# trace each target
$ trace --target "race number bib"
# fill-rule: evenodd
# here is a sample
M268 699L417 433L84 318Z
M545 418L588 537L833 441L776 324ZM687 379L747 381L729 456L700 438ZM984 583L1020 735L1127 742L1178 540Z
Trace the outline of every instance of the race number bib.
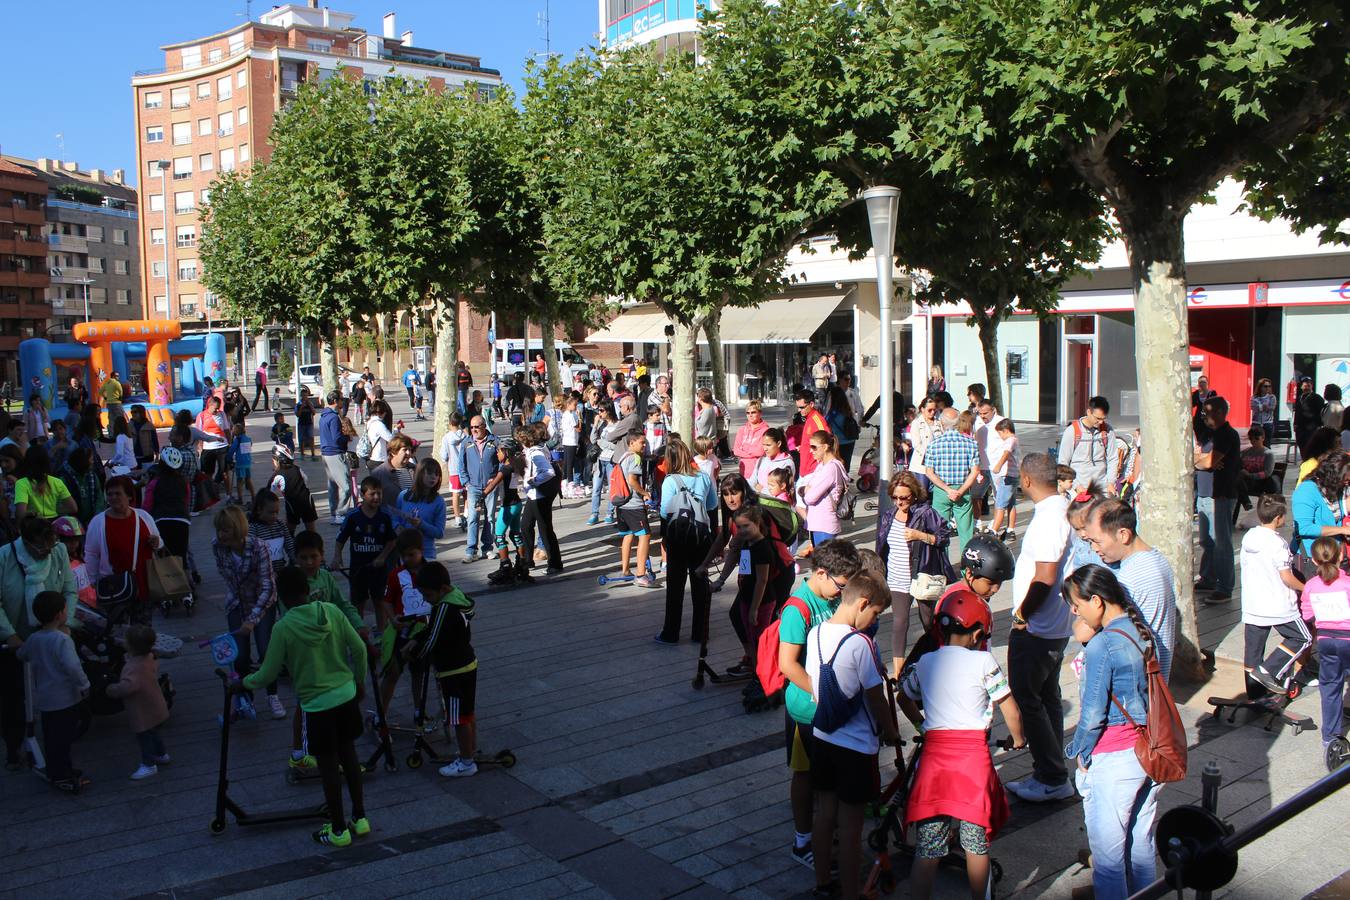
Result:
M1333 591L1329 592L1317 592L1312 594L1310 599L1316 621L1321 622L1341 622L1350 620L1350 595L1343 591Z

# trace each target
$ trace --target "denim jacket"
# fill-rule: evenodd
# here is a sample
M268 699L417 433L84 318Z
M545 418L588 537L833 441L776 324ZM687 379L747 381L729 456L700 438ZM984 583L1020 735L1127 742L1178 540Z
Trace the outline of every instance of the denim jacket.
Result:
M1080 683L1080 717L1071 742L1066 749L1066 757L1076 758L1086 766L1090 764L1090 756L1106 726L1127 724L1126 717L1112 700L1112 695L1119 700L1136 724L1144 725L1147 717L1147 684L1143 657L1134 644L1143 645L1129 620L1125 618L1118 623L1114 621L1090 640L1085 649L1085 666Z

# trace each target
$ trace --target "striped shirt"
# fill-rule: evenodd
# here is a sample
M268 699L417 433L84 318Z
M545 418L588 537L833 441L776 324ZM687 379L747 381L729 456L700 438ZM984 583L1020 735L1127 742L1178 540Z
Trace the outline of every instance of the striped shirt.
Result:
M1177 627L1177 609L1173 571L1165 558L1156 548L1132 554L1121 561L1118 572L1120 582L1136 605L1155 635L1158 660L1165 680L1169 678Z
M911 546L904 536L909 526L897 516L892 521L887 539L888 550L887 569L887 584L892 590L903 593L909 593L912 579L910 567L911 557Z

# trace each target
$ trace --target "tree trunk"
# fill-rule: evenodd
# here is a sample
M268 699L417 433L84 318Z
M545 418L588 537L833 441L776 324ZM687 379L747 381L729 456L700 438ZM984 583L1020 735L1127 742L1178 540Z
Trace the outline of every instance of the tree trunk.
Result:
M329 393L337 388L337 360L336 353L337 327L335 323L330 322L320 326L318 330L318 337L320 345L320 357L322 392L322 398L326 398Z
M987 313L977 312L974 316L981 345L985 371L985 380L987 388L987 397L1000 414L1007 415L1009 411L1004 404L998 343L997 321Z
M677 433L688 443L692 443L694 416L694 399L696 379L697 350L696 339L700 324L696 322L689 324L676 320L674 324L674 335L672 341L672 416L671 431Z
M555 325L551 319L541 317L540 322L542 352L546 363L546 374L547 386L550 396L565 390L560 374L555 341Z
M720 317L722 308L719 306L710 311L703 321L702 330L706 338L711 361L712 379L712 388L714 396L730 406L736 398L727 396L728 392L726 381L725 363L720 334Z
M1172 672L1194 682L1205 679L1200 653L1197 613L1192 583L1193 575L1193 435L1189 404L1189 347L1186 284L1182 228L1185 216L1152 211L1121 222L1131 266L1135 302L1136 362L1141 408L1143 481L1139 514L1139 534L1167 558L1175 574L1180 625Z
M459 297L438 291L433 296L432 311L436 335L434 359L438 382L435 406L432 411L434 440L433 447L439 448L441 440L448 429L448 422L451 412L456 409L456 380L459 339Z

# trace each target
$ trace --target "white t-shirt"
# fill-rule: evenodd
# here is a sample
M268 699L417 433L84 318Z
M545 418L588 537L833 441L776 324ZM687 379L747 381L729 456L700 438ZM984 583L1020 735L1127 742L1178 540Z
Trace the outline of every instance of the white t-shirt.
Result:
M440 451L440 458L444 464L446 480L452 476L459 475L459 448L468 435L464 430L447 431L442 440Z
M393 434L380 418L370 418L367 423L367 436L371 445L370 459L376 462L384 462L387 458L387 445Z
M575 447L579 445L579 416L574 410L567 410L562 413L561 419L562 441L562 446Z
M976 440L979 457L979 469L988 471L991 467L991 461L995 454L992 451L992 446L999 440L995 427L1003 417L996 415L987 424L976 414L971 436Z
M1017 436L1010 433L1005 440L996 435L990 438L989 451L989 456L991 464L1000 459L1003 453L1007 451L1007 456L1003 463L992 471L995 476L1004 477L1018 478L1020 474L1020 468L1018 460L1019 444Z
M862 691L882 685L884 677L872 640L861 634L849 638L834 659L833 668L837 682L845 695L851 697ZM844 726L833 732L814 731L814 738L865 754L879 753L880 743L864 700L864 707ZM814 689L820 674L822 657L828 661L841 641L854 631L850 626L827 621L812 629L807 637L806 671Z
M1048 595L1027 623L1027 631L1034 636L1049 639L1067 638L1071 633L1072 613L1062 598L1062 583L1066 564L1069 558L1069 540L1071 529L1066 518L1068 499L1059 494L1054 494L1035 504L1032 519L1021 542L1021 549L1015 564L1013 586L1014 611L1020 607L1034 578L1037 562L1057 562L1056 577Z
M986 730L992 722L994 704L1011 694L1008 681L991 652L955 646L944 646L924 655L908 670L901 683L902 690L912 699L923 703L925 730Z
M1262 526L1247 530L1241 542L1240 565L1242 608L1242 620L1244 624L1272 626L1288 622L1300 617L1297 594L1282 581L1280 572L1291 568L1291 555L1289 542L1273 529Z

